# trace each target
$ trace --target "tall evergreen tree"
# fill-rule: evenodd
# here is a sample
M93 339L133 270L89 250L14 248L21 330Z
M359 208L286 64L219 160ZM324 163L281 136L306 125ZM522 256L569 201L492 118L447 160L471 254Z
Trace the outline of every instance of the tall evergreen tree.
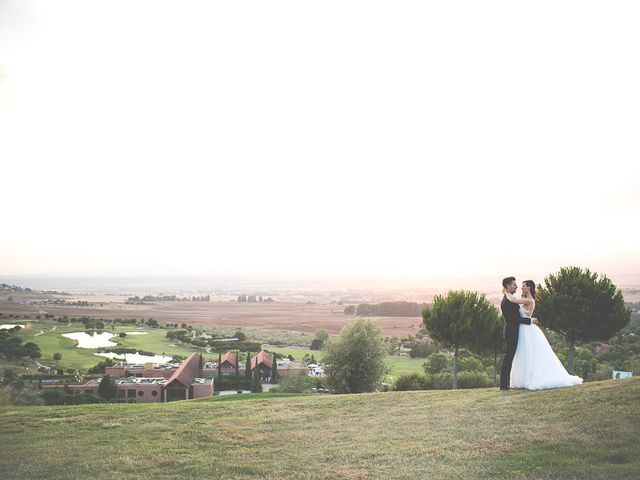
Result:
M247 352L246 364L245 369L245 378L250 379L251 377L251 353L249 352Z
M115 382L112 377L108 374L103 376L103 377L98 387L98 395L107 400L111 400L111 399L115 398L117 391L117 386Z
M253 380L252 391L255 392L262 392L261 376L257 363L255 368L253 376Z
M277 383L278 381L277 361L275 351L273 355L271 374L271 383Z
M222 373L221 356L221 352L219 352L219 356L218 360L217 369L218 379L222 379Z

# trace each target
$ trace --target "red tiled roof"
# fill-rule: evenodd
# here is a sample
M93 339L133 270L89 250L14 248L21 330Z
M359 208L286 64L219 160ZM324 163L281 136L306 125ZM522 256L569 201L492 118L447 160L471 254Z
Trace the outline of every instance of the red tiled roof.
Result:
M226 362L230 363L231 365L235 367L236 365L236 357L234 352L229 351L223 356L222 356L220 364L222 365Z
M188 386L192 383L194 378L198 375L200 359L200 353L194 352L185 360L169 379L165 385L165 387L170 385L173 381L178 380L183 386Z
M271 369L273 360L272 357L267 354L263 351L261 351L251 359L251 369L255 369L257 363L264 365L270 369Z

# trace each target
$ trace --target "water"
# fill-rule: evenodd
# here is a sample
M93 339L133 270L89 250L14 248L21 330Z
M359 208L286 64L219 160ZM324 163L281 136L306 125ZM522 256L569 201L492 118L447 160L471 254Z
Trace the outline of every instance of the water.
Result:
M74 332L72 333L61 334L62 336L78 341L77 348L90 348L111 347L116 346L118 344L109 340L116 335L107 332L99 333L94 332L91 336L85 332Z
M139 354L140 353L130 354L131 353L123 354L119 354L111 352L101 352L99 353L95 353L95 355L104 357L112 359L124 360L128 364L143 364L149 362L158 364L167 363L171 361L173 357L164 355L156 355L152 356Z

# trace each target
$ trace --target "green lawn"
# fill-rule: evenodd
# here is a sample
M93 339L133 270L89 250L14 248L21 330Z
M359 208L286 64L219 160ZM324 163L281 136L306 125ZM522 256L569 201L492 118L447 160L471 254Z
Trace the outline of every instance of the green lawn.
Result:
M76 348L73 340L62 337L61 333L68 333L84 331L83 325L79 323L68 325L62 325L51 320L23 319L17 320L4 318L3 322L30 325L19 333L24 342L34 342L40 346L43 356L37 360L46 365L56 365L65 369L69 368L86 370L104 359L95 355L95 349ZM104 332L115 333L137 331L146 331L147 335L130 335L124 338L114 337L110 340L116 342L120 347L133 348L159 354L188 356L195 351L203 353L206 360L217 361L218 353L213 354L205 353L204 349L195 347L189 347L177 341L166 339L167 329L122 325L115 325L112 330L108 323ZM300 334L292 334L288 332L272 331L268 332L257 329L242 329L252 341L255 334L260 338L268 338L281 341L288 339L295 341L300 341L306 337ZM214 331L218 334L225 333L230 335L239 328L216 326ZM53 362L53 353L60 353L63 358L58 362ZM293 355L299 355L299 350L292 346ZM42 330L42 334L36 336Z
M390 368L389 373L392 380L403 374L414 373L424 373L423 365L426 359L422 358L417 358L413 359L407 356L395 356L387 356L385 360L386 365ZM301 360L306 354L315 356L316 360L321 361L323 355L323 351L312 350L295 347L277 347L263 344L263 348L287 355L291 355L297 360Z
M626 380L595 382L577 387L536 392L491 389L415 392L395 392L357 395L262 396L141 405L116 404L55 407L7 407L0 409L0 477L4 479L66 479L71 478L122 479L313 479L581 479L638 479L640 470L640 378Z
M32 327L23 329L19 333L24 342L33 342L39 345L43 356L37 360L46 365L58 365L63 368L87 369L105 359L95 355L96 349L75 348L75 341L64 337L60 334L84 331L83 324L61 325L49 320L23 320L23 324L29 323ZM121 332L142 331L149 332L145 335L131 335L124 338L112 337L111 341L115 342L121 347L143 350L160 354L188 356L195 351L204 352L200 349L186 347L177 342L166 339L166 329L141 328L141 327L117 325L113 330L108 327L104 331L117 334ZM62 359L56 363L52 358L54 353L62 354ZM208 359L213 359L214 355L204 355ZM37 335L41 330L45 333Z

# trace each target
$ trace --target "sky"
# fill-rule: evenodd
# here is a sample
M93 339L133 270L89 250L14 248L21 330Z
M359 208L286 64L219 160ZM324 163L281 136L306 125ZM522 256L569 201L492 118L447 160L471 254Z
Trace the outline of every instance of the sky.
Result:
M640 273L640 62L640 4L631 1L449 2L326 2L18 1L0 0L0 156L3 206L0 223L0 275L267 275L339 278L424 278L513 274L535 278L568 265L584 266L606 274Z

